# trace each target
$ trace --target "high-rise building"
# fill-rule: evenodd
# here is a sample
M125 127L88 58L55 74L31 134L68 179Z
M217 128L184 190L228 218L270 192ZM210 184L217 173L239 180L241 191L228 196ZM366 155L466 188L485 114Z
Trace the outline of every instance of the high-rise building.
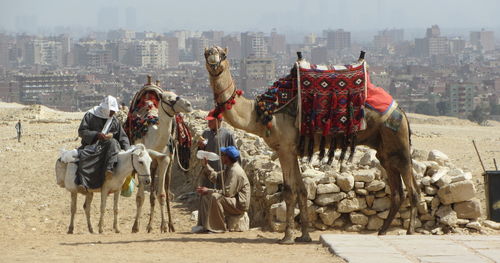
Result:
M224 48L228 48L228 53L227 55L229 59L232 59L239 60L242 58L241 53L241 43L237 35L227 35L222 38L222 47Z
M427 29L425 38L415 39L415 48L417 55L424 57L429 57L442 55L446 55L450 53L450 46L448 38L440 35L440 29L438 25L433 25L432 27Z
M449 40L450 48L450 52L451 54L455 54L460 53L464 51L466 46L466 41L460 37L456 37Z
M62 66L64 59L63 52L63 48L61 42L51 40L41 39L35 39L27 43L26 48L26 55L24 59L25 64L32 65L47 65Z
M392 29L390 30L386 30L380 31L379 30L378 35L374 36L374 44L376 48L386 48L395 44L403 41L404 39L404 30L402 29Z
M331 31L327 31L327 48L330 49L338 50L347 49L351 47L351 33L343 30L344 29L337 29L339 30Z
M216 31L210 30L212 31L206 31L202 32L202 37L210 41L210 45L215 45L220 46L221 44L222 37L224 36L224 32L222 31Z
M243 59L240 70L241 71L240 75L241 79L240 81L242 89L246 92L252 94L256 94L263 91L270 83L276 79L276 74L275 63L272 58L266 58L248 57Z
M242 58L252 57L257 58L262 58L267 57L268 53L267 47L264 36L263 32L245 32L241 34L241 46Z
M491 51L495 49L495 43L494 32L492 31L486 31L483 29L480 31L474 31L470 32L470 41L472 45L479 49L483 51Z
M166 68L168 63L168 42L165 40L137 40L135 43L135 65L139 67L158 68Z
M9 55L9 38L4 34L0 34L0 67L8 68L10 66Z
M71 106L73 102L65 100L65 95L75 91L77 84L77 78L76 74L43 74L39 75L21 75L16 78L19 84L20 98L21 103L26 104L43 104L49 106L66 105ZM68 110L77 110L75 109L70 109L62 108Z

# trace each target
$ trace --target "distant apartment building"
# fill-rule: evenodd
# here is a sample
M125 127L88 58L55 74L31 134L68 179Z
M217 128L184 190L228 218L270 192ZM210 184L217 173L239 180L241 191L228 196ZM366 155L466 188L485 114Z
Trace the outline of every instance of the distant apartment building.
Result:
M470 32L470 41L472 45L480 50L485 51L491 51L495 49L495 43L494 32L492 31L485 31L484 29L480 31L474 31Z
M331 31L327 31L326 33L327 43L327 47L328 49L339 50L347 49L351 47L351 32L344 31L343 29L337 29L339 30Z
M10 66L9 55L9 38L4 34L0 34L0 67L8 68Z
M156 68L166 68L168 64L168 42L165 40L139 40L135 42L135 65L139 67Z
M241 34L241 46L242 58L254 57L255 58L263 58L268 56L268 51L264 35L262 32L245 32Z
M197 61L201 63L204 61L204 49L209 47L211 42L211 41L203 37L192 37L187 40L187 45L190 55L194 61Z
M34 39L26 43L25 49L24 64L29 65L45 65L62 66L64 60L62 43L57 41L42 39Z
M440 29L438 25L433 25L432 27L427 29L425 38L415 39L415 47L417 55L423 57L429 57L442 55L446 55L450 53L450 47L449 42L447 38L441 35Z
M263 91L271 83L276 80L276 74L275 63L272 58L244 58L241 64L240 73L241 80L240 82L243 90L251 94L257 91Z
M222 31L216 31L212 30L210 31L206 31L202 32L202 37L210 41L209 45L215 45L220 46L222 41L223 35L224 37L224 32Z
M72 98L77 86L77 79L76 74L42 74L38 75L20 75L16 78L19 85L20 102L24 104L40 104L65 110L74 110L73 106Z
M456 37L449 40L450 49L450 53L452 54L456 54L461 53L465 50L466 45L466 41L463 39L459 37Z
M446 94L448 98L449 111L450 115L460 117L464 117L470 113L474 110L474 106L475 86L471 84L465 83L459 83L457 84L451 84L447 86Z
M113 60L113 54L112 50L108 48L106 42L96 41L90 40L92 41L78 42L74 47L74 60L76 65L88 67L99 68L104 68L111 64Z

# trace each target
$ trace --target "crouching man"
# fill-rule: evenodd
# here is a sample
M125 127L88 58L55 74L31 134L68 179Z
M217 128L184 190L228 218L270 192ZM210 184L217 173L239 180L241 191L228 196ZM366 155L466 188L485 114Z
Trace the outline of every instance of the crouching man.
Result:
M198 225L192 228L192 232L224 232L228 230L226 223L226 216L241 216L249 209L251 193L249 181L244 171L238 162L240 155L239 151L233 146L229 146L220 148L221 156L221 160L225 167L223 176L208 165L205 159L202 171L202 176L206 176L211 181L217 185L221 185L223 189L212 189L205 187L199 187L195 190L201 195L200 205L198 215Z

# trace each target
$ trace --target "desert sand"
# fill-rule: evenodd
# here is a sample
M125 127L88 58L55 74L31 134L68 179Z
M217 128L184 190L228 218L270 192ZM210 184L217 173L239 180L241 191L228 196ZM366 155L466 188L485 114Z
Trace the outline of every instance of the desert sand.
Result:
M0 103L0 212L0 250L2 262L24 261L37 262L82 262L91 260L98 262L138 261L145 262L163 261L182 262L344 262L340 258L333 256L318 242L320 234L336 231L312 232L313 243L287 246L275 244L283 234L262 231L257 229L242 233L206 234L192 234L188 231L196 223L189 218L194 205L174 201L173 210L176 233L160 233L158 208L153 232L148 234L145 230L149 211L149 201L145 202L140 233L130 234L135 214L135 197L120 199L120 223L121 233L117 234L112 232L112 203L108 202L104 234L88 234L82 207L84 198L79 196L74 235L66 234L69 218L70 194L55 183L54 164L61 148L70 149L80 145L77 130L83 113L64 113L38 106L27 107L17 104ZM447 154L456 166L472 172L478 190L477 197L484 201L484 191L481 166L471 142L475 140L487 169L493 169L493 157L500 161L500 122L490 122L490 126L479 126L468 121L447 117L433 117L409 114L413 132L412 141L414 148L424 150L437 149ZM92 221L96 230L99 213L100 196L96 194L92 206ZM14 126L18 119L22 119L24 132L21 142L17 142Z

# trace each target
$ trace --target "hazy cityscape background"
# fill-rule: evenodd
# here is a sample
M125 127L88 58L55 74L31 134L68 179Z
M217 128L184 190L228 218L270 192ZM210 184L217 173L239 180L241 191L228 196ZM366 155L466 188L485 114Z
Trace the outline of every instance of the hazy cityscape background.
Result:
M252 96L261 93L276 80L287 73L296 59L296 51L302 51L306 59L318 64L346 64L355 61L361 49L366 51L373 82L389 91L406 110L435 115L499 119L500 77L500 20L498 16L500 1L494 0L469 1L435 0L408 1L386 0L344 1L332 0L244 1L136 1L128 0L96 1L28 0L8 1L2 0L0 11L0 101L40 104L68 111L85 110L94 105L106 94L114 95L126 103L143 84L148 74L161 81L163 88L171 89L193 101L197 108L209 109L213 100L204 66L203 48L213 45L228 47L232 71L238 86Z

